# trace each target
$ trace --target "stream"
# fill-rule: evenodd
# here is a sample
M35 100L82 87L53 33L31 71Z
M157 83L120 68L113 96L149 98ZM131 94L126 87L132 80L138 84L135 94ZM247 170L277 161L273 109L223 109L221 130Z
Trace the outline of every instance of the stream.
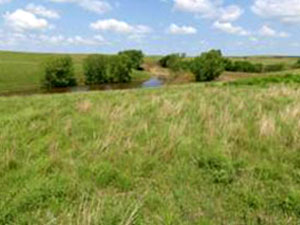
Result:
M79 86L67 88L55 88L48 91L42 90L36 89L38 90L18 91L8 92L4 93L0 93L0 96L25 96L37 94L46 94L67 93L84 92L95 91L99 91L118 90L135 89L144 88L142 89L149 88L157 88L163 86L164 84L163 80L160 79L155 77L153 77L145 81L141 82L134 81L129 83L112 84L94 85Z

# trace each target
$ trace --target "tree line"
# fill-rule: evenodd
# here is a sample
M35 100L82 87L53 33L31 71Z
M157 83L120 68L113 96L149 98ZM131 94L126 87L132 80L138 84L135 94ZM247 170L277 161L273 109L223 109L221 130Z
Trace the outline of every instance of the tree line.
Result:
M84 61L83 66L85 78L85 84L90 85L94 85L112 83L126 83L131 81L132 77L131 75L133 70L140 70L143 62L144 56L143 52L138 50L129 50L120 52L116 55L99 55L101 54L89 55ZM74 70L74 65L71 56L61 56L50 58L48 61L44 63L44 73L43 86L49 89L53 88L68 87L76 86L78 82L75 77Z

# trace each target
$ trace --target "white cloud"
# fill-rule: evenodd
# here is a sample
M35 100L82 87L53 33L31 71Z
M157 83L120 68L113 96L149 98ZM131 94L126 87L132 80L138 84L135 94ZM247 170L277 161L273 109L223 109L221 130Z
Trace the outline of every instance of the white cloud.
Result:
M84 9L90 11L101 14L106 12L110 10L111 10L111 5L105 1L99 0L50 0L51 2L64 3L74 3L78 5Z
M255 0L255 1L252 7L251 7L253 12L258 15L264 18L273 18L277 19L282 22L289 23L300 23L300 1L298 0Z
M1 45L10 46L15 46L27 44L43 45L44 47L49 46L96 46L105 45L109 43L102 37L103 36L98 35L91 37L83 37L78 35L71 37L66 37L62 35L51 35L26 33L10 32L0 32L0 47Z
M175 5L174 6L175 9L178 10L193 13L199 15L204 18L211 19L215 19L217 20L226 22L235 21L243 14L243 11L239 6L235 5L224 6L223 1L217 0L174 0Z
M197 33L197 29L193 27L189 26L179 26L175 24L171 24L167 30L168 33L173 34L185 34L183 35L191 34L195 34Z
M99 20L95 22L90 24L90 27L95 30L100 31L109 31L117 33L132 34L144 34L149 33L151 32L151 28L147 26L143 25L131 25L123 21L121 21L114 19L109 19L105 20Z
M289 34L285 32L279 32L266 25L265 25L259 30L259 34L262 36L269 37L282 37L282 38L290 36L289 35Z
M26 6L26 11L30 12L36 15L38 15L42 17L53 19L57 19L61 17L59 15L56 11L45 8L44 6L32 4L30 4Z
M239 26L235 26L228 22L224 22L216 21L213 25L213 27L224 32L237 35L245 36L250 34L250 32L249 32L243 28Z
M223 8L220 8L218 14L218 20L221 21L227 21L227 22L231 21L235 21L240 18L240 17L243 13L243 10L239 7L235 5L231 5Z
M10 13L8 12L3 15L6 25L13 29L18 31L35 30L43 30L51 27L47 20L40 18L36 17L33 13L26 11L22 9L18 9L14 12Z

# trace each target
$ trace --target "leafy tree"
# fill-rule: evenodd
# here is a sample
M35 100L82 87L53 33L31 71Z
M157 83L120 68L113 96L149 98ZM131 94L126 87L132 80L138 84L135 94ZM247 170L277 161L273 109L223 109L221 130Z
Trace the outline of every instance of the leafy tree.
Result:
M129 57L131 64L132 68L138 70L140 70L143 62L144 56L143 52L139 50L127 50L125 51L119 52L119 55L125 55Z
M175 54L170 54L165 56L159 60L160 67L161 66L165 68L170 68L176 64L184 58L185 58L185 54L183 53L184 54L177 53L173 53Z
M125 55L120 54L122 55L112 56L110 57L108 67L108 75L110 78L109 80L114 83L126 83L131 81L132 64L132 60L126 55L124 54Z
M293 68L297 68L296 69L300 68L300 57L295 64L294 63Z
M43 84L47 89L62 87L67 87L76 86L77 84L74 74L74 70L72 58L69 56L63 56L61 57L50 58L44 65L44 71L45 75L44 77Z
M195 58L192 63L191 70L194 75L195 75L196 81L211 81L215 79L221 75L224 70L224 62L221 51L219 50L211 50L211 51L204 53L203 52L201 56Z
M130 82L131 80L132 64L130 58L126 55L121 54L121 55L112 56L98 55L92 55L87 58L84 63L84 72L86 79L85 84L93 84L116 83L121 83Z
M109 63L108 58L107 56L101 55L91 55L87 57L84 62L84 73L86 78L85 83L88 84L100 84L107 83L107 64Z

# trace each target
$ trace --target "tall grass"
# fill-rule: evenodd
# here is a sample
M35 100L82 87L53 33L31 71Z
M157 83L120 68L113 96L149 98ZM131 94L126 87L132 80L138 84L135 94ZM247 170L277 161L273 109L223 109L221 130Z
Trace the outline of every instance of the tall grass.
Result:
M300 123L300 90L298 86L278 85L265 88L246 86L236 87L232 86L210 87L197 84L154 90L118 91L99 93L73 94L46 96L0 98L0 224L101 224L105 225L122 224L187 224L298 224L300 217L300 159L299 155Z

